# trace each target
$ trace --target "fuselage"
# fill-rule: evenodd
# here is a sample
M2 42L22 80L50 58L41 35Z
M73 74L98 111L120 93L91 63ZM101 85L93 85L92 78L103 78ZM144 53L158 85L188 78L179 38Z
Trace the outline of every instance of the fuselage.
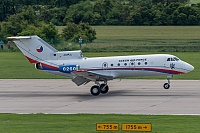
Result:
M70 69L70 65L74 65L78 66L75 70L85 70L89 72L94 72L98 74L102 74L107 76L111 76L114 78L127 77L148 76L170 75L183 74L191 71L195 68L193 66L177 58L176 56L167 54L154 54L150 55L143 55L123 56L103 57L89 58L83 57L79 59L63 60L50 60L44 62L43 66L44 66L45 62L48 62L49 66L43 68L43 69L52 73L57 74L68 76L73 76L71 73L67 72L65 73L64 69ZM63 71L59 71L59 69L55 69L59 67L60 66L62 66ZM49 67L53 64L54 68Z

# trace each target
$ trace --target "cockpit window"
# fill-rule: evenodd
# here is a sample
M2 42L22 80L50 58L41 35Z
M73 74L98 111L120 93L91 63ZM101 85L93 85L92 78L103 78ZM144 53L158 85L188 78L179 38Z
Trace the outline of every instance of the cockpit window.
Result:
M171 61L175 61L175 59L173 58L171 58Z
M175 62L176 61L178 61L181 60L176 57L174 57Z
M168 58L167 61L178 61L181 60L176 57L174 57L172 58Z

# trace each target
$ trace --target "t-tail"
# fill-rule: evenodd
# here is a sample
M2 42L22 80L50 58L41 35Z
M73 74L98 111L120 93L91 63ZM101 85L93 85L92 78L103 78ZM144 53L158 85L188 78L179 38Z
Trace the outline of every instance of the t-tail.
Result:
M46 61L51 62L54 60L66 60L73 59L82 58L82 53L80 50L76 51L62 51L60 52L54 48L49 44L39 37L37 36L19 36L15 37L9 37L7 38L15 41L13 41L16 45L26 57L30 62L31 63L48 62Z

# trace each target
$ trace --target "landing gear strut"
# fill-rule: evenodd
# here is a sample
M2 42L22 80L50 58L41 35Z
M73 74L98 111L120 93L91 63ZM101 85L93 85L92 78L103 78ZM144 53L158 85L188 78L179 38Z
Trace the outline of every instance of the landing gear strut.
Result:
M174 77L171 75L169 76L167 76L168 83L166 83L163 85L164 89L169 89L170 87L170 78Z
M108 85L103 83L103 84L100 85L100 89L102 94L106 94L107 93L109 89Z
M109 88L107 84L107 82L100 84L97 82L96 83L97 85L92 86L90 91L93 96L98 96L100 93L105 94L108 92Z

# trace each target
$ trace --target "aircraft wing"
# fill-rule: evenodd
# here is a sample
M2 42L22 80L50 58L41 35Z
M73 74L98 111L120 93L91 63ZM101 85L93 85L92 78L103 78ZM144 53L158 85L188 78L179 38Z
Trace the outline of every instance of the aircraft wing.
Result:
M86 84L91 81L103 81L112 80L113 78L113 76L111 76L100 74L96 72L87 71L81 70L76 71L72 72L74 76L74 78L72 80L75 84L79 86L79 85Z

